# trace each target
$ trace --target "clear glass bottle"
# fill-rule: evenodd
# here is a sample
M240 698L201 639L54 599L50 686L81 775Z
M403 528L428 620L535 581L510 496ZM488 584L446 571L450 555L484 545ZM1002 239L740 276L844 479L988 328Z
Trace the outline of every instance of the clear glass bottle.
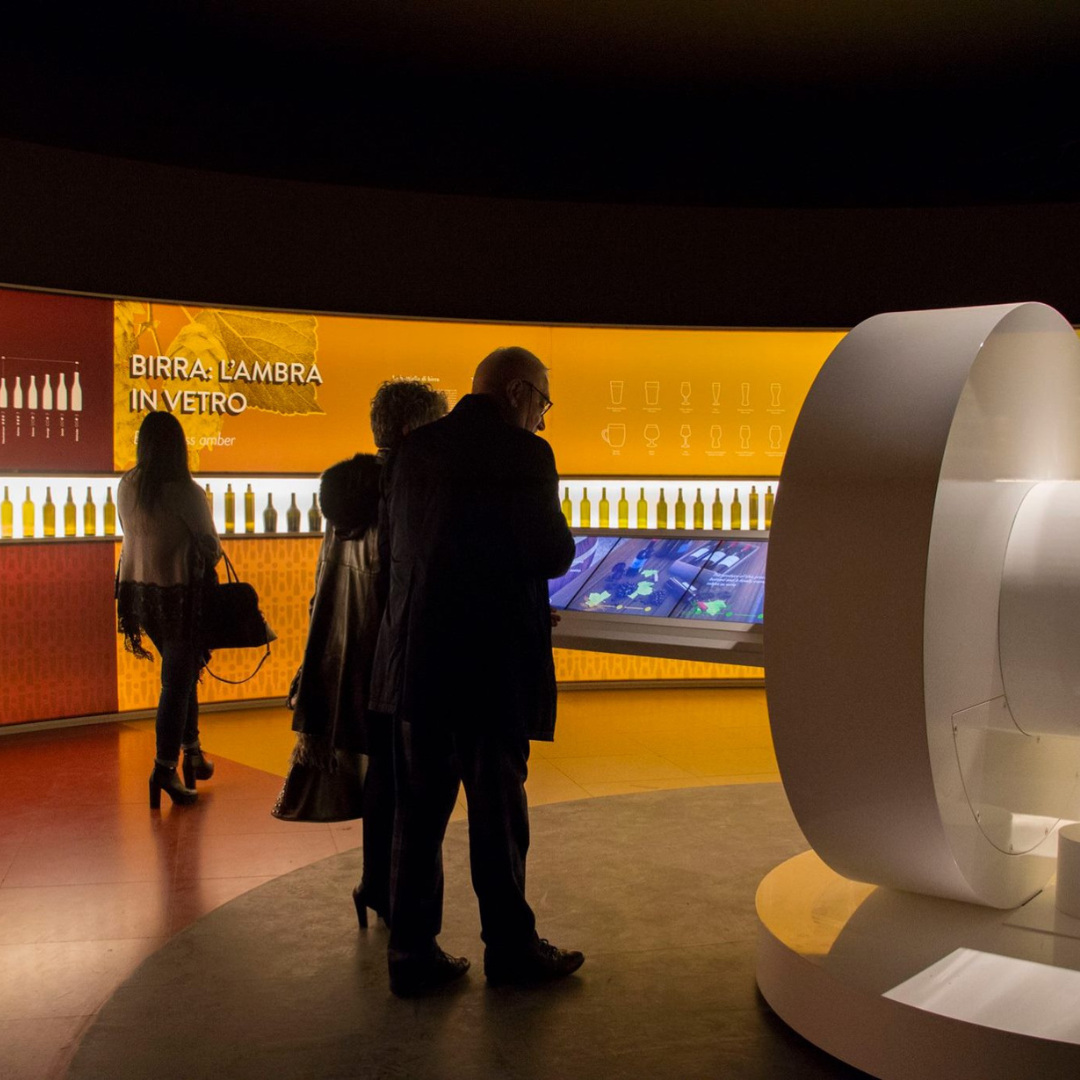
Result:
M92 489L88 486L86 499L83 509L84 536L96 536L96 509L92 497Z
M244 498L245 532L252 535L255 531L255 499L252 485L248 483Z
M56 533L56 509L51 496L51 487L47 487L46 492L45 502L43 506L43 535L46 537L55 537Z
M607 529L610 525L610 504L606 495L606 487L602 487L601 497L598 507L598 527Z
M742 506L739 500L738 490L736 487L730 507L730 527L733 531L742 529Z
M28 485L25 490L25 499L22 505L22 533L23 537L30 538L34 536L36 531L35 514L35 507L31 497L30 487Z
M775 497L772 486L768 485L764 500L764 506L765 516L764 527L766 530L771 529L775 501Z
M309 531L313 533L323 532L322 517L318 502L317 493L313 493L312 502L311 506L308 511L308 523Z
M713 502L711 508L711 528L714 530L722 530L724 526L723 504L721 498L719 488L716 488Z
M636 506L636 528L641 529L648 528L648 504L645 496L644 487L640 487L640 496Z
M67 500L64 506L64 533L65 537L72 537L76 536L77 530L77 508L73 498L73 492L70 486L68 488Z
M752 485L748 503L748 528L757 530L760 526L759 511L759 497L756 489L756 485Z
M226 492L224 498L225 532L230 535L235 532L235 494L232 489L231 483L228 483Z
M582 498L579 505L579 525L583 528L587 528L591 526L591 503L588 497L587 488L582 488Z
M686 529L686 505L683 496L681 486L678 490L674 513L675 529Z
M701 488L698 487L695 501L693 505L693 527L695 530L700 529L704 529L705 506L703 501Z
M0 503L0 538L13 538L14 518L13 504L10 499L8 487L5 484L3 500Z
M561 510L568 526L572 526L572 522L573 510L568 487L564 490L564 496L561 503Z
M295 492L292 492L291 502L286 514L286 525L288 533L299 533L301 524L301 513L297 505Z
M110 485L107 489L106 500L103 509L103 531L105 536L115 536L116 532L116 507L113 500L111 487Z
M668 529L668 505L665 499L664 490L661 486L656 509L656 525L658 529Z
M277 532L278 518L278 513L273 504L272 498L272 494L268 492L267 503L263 513L264 532L270 534Z
M625 529L629 527L629 503L626 497L626 491L625 486L621 488L621 494L617 506L617 521L619 529Z

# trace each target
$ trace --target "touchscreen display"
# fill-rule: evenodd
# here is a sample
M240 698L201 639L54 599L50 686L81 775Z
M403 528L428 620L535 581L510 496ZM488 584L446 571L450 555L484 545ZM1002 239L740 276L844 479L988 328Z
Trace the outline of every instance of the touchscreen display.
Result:
M566 609L658 617L667 616L689 587L716 546L718 541L668 538L646 539L625 538L619 540L579 590Z
M575 541L576 550L573 561L568 571L561 577L549 580L549 590L550 606L561 610L567 606L592 572L618 541L617 537L576 536Z
M672 614L673 618L715 622L759 624L763 623L763 613L767 541L722 540L710 555L700 573L680 598Z

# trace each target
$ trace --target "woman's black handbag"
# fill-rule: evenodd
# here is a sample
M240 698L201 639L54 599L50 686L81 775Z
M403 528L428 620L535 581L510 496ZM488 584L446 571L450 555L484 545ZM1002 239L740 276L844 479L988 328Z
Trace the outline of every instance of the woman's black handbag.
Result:
M225 679L206 669L217 680L234 684L246 682L256 674L270 654L270 643L277 638L260 611L258 597L254 587L240 580L227 554L222 552L226 568L226 582L220 582L213 575L204 587L202 599L202 624L204 645L211 650L241 648L266 648L254 671L246 679L236 680Z

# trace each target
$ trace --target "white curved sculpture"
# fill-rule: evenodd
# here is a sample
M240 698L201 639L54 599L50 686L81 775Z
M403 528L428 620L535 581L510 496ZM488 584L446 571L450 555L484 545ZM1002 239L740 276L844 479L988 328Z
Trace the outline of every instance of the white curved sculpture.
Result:
M846 878L1001 908L1015 908L1040 890L1054 870L1057 825L1062 817L1080 817L1080 600L1080 487L1061 481L1080 481L1080 343L1072 327L1049 306L1028 304L879 315L860 324L839 343L812 387L790 440L771 532L765 615L765 659L770 720L784 786L801 828L820 857Z

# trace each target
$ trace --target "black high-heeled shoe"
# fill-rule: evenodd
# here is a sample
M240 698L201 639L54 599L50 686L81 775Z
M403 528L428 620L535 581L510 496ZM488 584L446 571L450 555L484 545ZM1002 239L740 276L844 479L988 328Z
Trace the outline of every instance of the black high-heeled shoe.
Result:
M352 895L360 929L368 929L367 909L371 908L375 913L377 917L382 919L387 926L389 926L389 904L385 900L377 902L361 884L354 888Z
M164 790L174 804L185 805L193 804L197 799L197 792L193 789L187 787L182 783L175 767L168 767L155 763L154 767L149 779L149 801L150 809L155 810L160 808L161 792Z
M197 780L208 780L214 775L214 762L210 759L199 749L184 751L182 768L184 784L187 788L195 789Z

